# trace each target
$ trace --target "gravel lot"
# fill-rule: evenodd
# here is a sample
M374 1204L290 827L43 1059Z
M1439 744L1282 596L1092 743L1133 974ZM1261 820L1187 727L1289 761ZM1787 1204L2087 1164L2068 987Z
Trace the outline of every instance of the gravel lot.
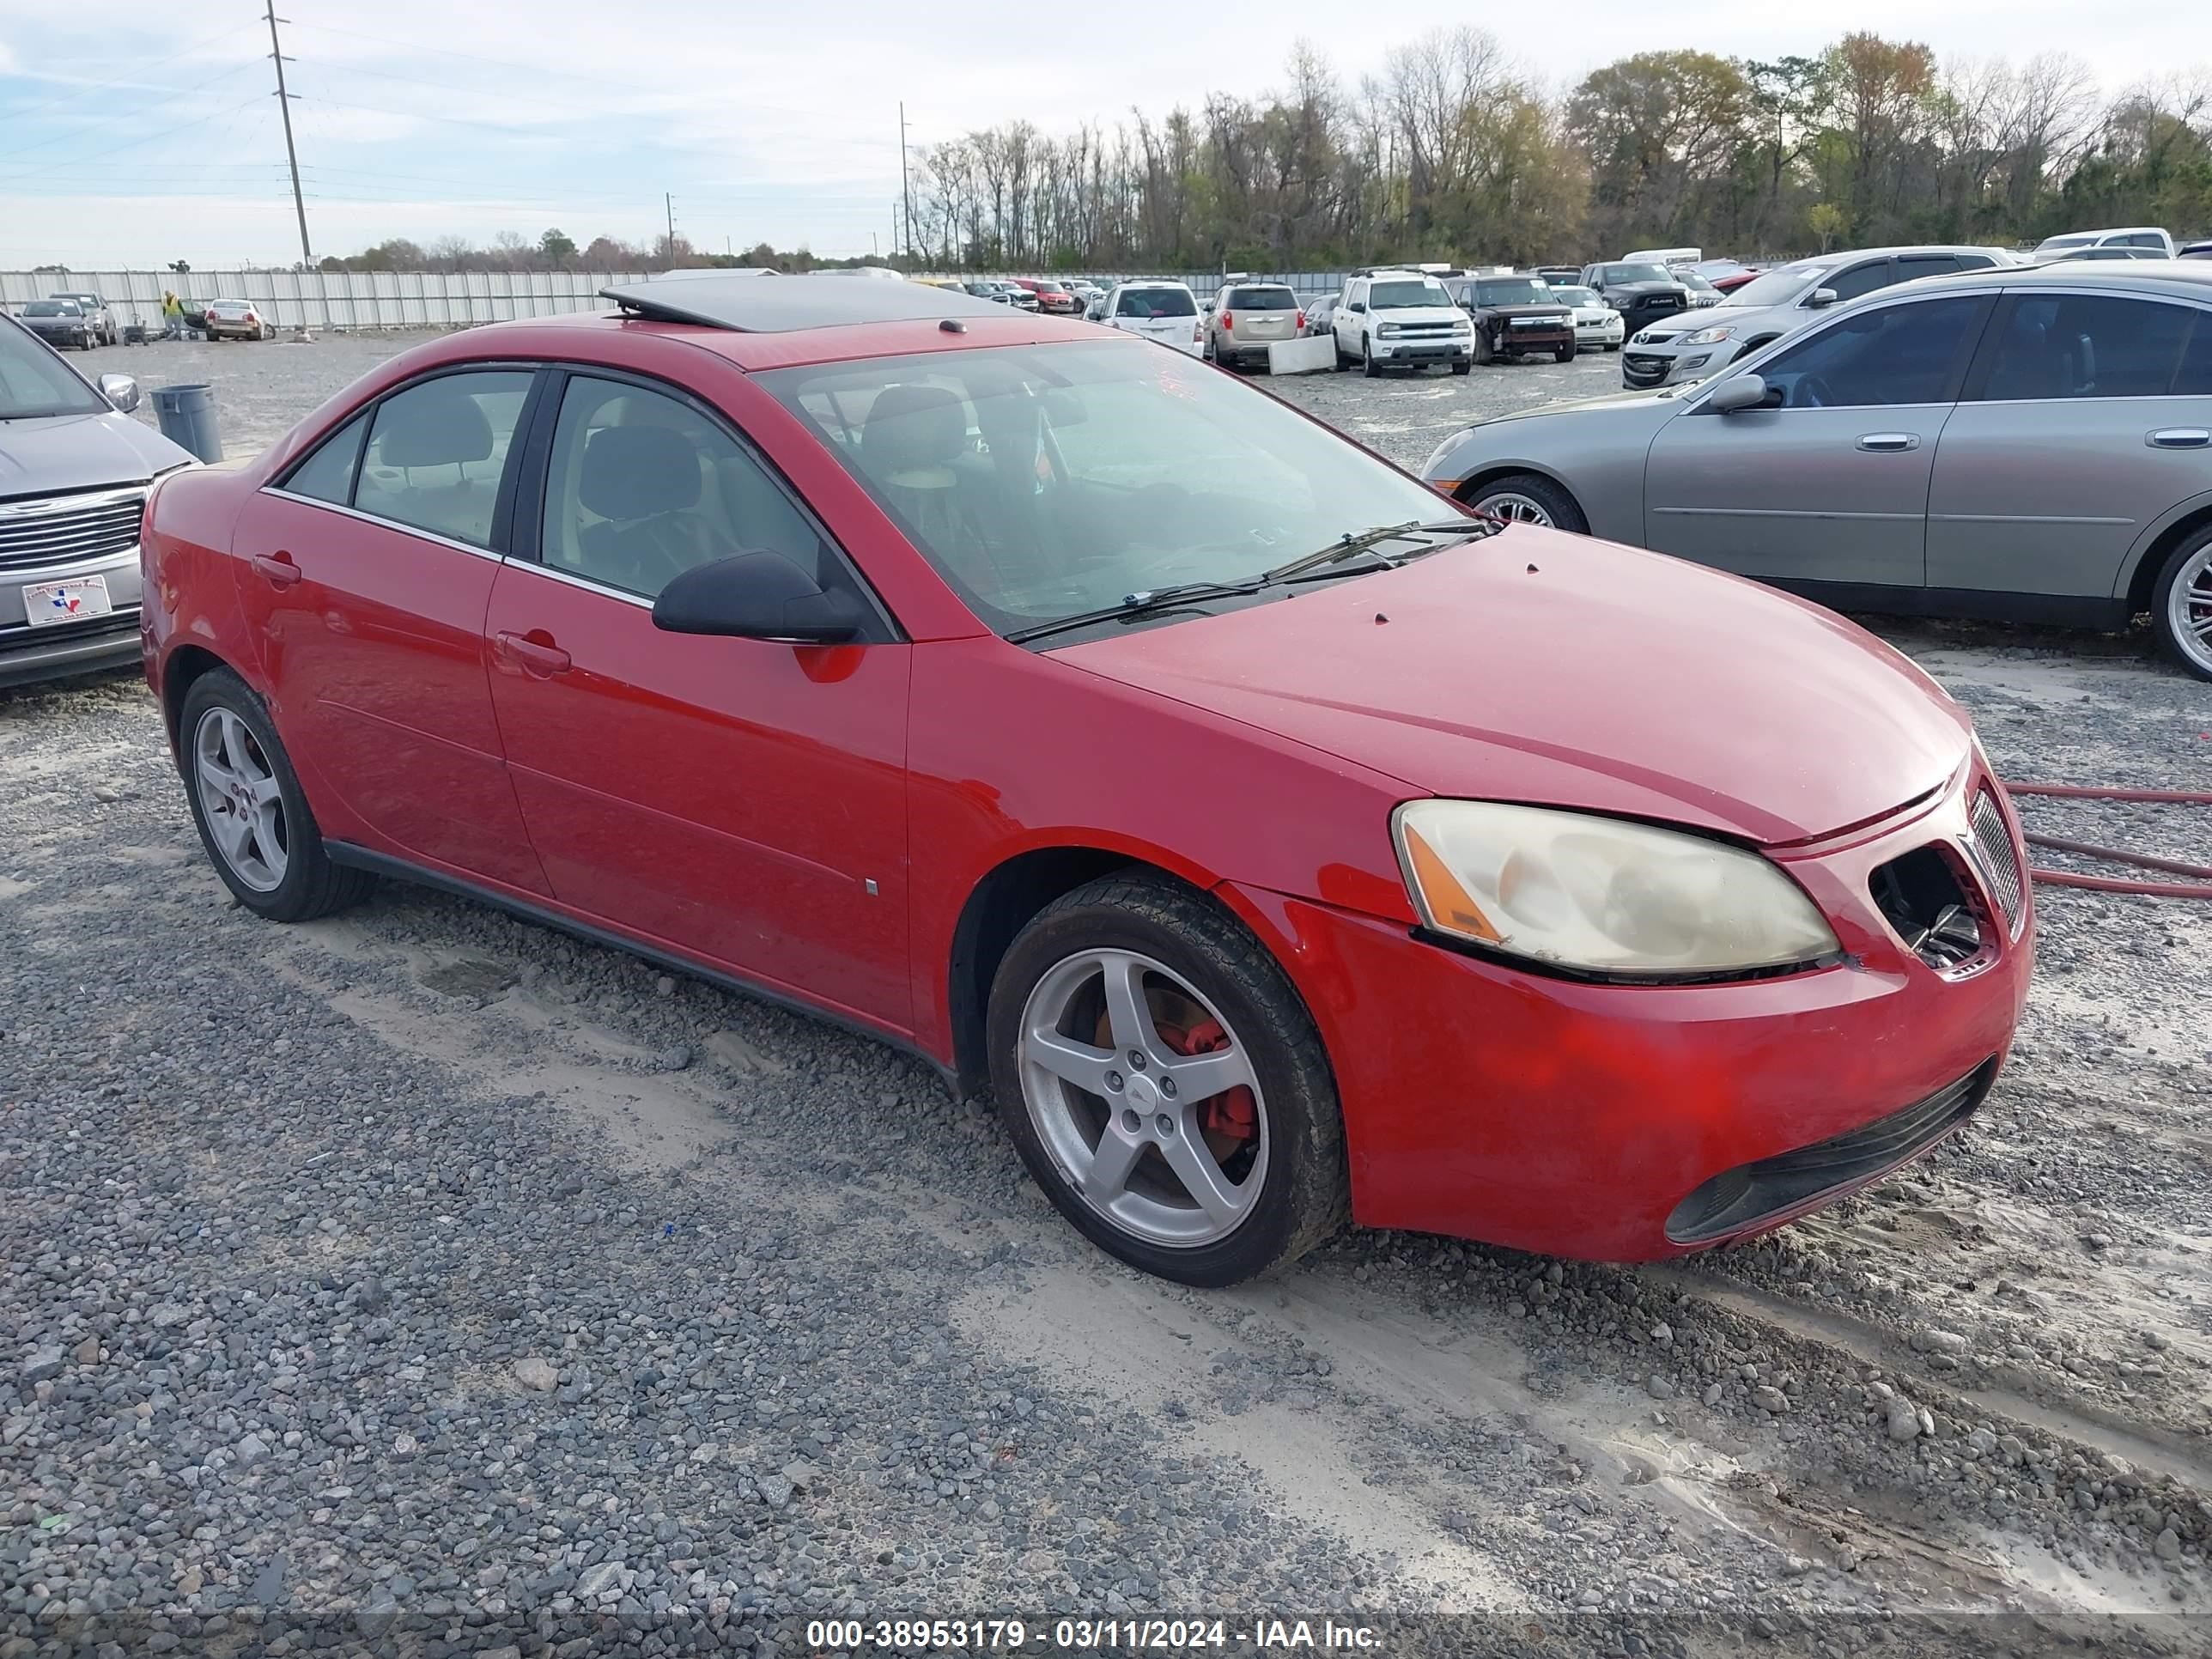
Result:
M1348 1235L1279 1282L1207 1296L1139 1279L1081 1244L1030 1186L991 1122L918 1065L863 1040L441 896L386 886L356 913L288 930L237 909L200 853L143 685L119 677L0 695L0 1659L46 1651L556 1650L802 1650L800 1620L827 1615L1461 1614L1397 1627L1390 1653L2034 1652L2088 1632L2118 1652L2201 1653L2212 1632L2212 935L2190 905L2042 889L2043 962L2020 1048L1976 1125L1908 1173L1754 1248L1661 1269L1596 1268L1403 1234ZM1972 708L2008 777L2197 787L2212 774L2212 690L2155 663L2146 640L1919 625L1883 629ZM1402 462L1474 413L1613 386L1612 357L1409 381L1313 376L1278 390ZM250 453L403 340L327 337L316 343L115 349L84 366L216 384L233 454ZM2054 831L2212 863L2212 814L2085 803L2027 805Z

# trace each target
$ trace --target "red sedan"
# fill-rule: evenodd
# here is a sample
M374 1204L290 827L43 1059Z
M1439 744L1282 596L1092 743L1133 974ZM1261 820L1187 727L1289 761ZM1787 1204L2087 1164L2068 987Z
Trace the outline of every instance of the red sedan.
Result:
M1659 1258L1767 1230L1923 1152L1979 1103L2011 1043L2033 951L2018 829L1960 708L1901 656L1828 611L1646 551L1461 514L1402 472L1263 393L1180 353L928 287L803 277L610 289L619 313L477 328L406 352L338 396L246 471L173 473L156 488L143 541L145 659L210 856L244 907L279 921L327 913L380 875L433 884L855 1026L924 1054L960 1088L989 1089L1029 1169L1072 1223L1125 1261L1190 1284L1222 1285L1295 1259L1346 1218L1589 1258Z

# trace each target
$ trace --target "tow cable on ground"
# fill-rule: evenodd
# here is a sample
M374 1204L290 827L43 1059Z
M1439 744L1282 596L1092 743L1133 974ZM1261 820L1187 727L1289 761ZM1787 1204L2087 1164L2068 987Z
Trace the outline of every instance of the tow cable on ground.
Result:
M2171 898L2212 899L2212 867L2023 830L2023 839L2031 846L2162 872L2196 878L2193 881L2169 883L2102 876L2032 866L2030 873L2037 883L2108 892ZM2212 793L2151 789L2130 789L2039 782L2008 783L2005 789L2010 795L2119 801L2129 803L2212 806Z

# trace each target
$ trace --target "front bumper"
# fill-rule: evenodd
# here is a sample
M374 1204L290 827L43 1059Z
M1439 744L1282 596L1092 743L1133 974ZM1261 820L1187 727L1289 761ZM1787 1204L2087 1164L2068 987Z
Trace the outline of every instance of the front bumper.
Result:
M1370 337L1368 351L1376 362L1395 365L1442 363L1472 361L1472 336L1404 339L1386 339L1378 336Z
M1767 1231L1873 1180L1933 1144L1971 1111L2008 1050L2033 969L2033 916L1976 972L1947 978L1908 952L1874 908L1867 884L1873 869L1914 848L1964 834L1963 786L1885 824L1776 856L1831 917L1847 956L1842 964L1764 980L1702 986L1613 986L1565 981L1411 939L1406 926L1304 900L1241 890L1248 909L1300 986L1322 1028L1345 1113L1355 1218L1363 1224L1439 1232L1547 1254L1623 1261L1665 1258ZM1765 1160L1787 1160L1780 1179L1738 1202ZM1826 1159L1833 1180L1806 1182L1797 1170ZM1972 1099L1926 1106L1966 1079Z
M88 343L92 337L89 331L82 325L67 329L35 329L32 331L41 340L51 346L58 348L70 348L80 347Z
M1545 329L1501 329L1495 337L1494 349L1505 355L1533 352L1555 352L1577 344L1577 332L1571 326Z
M37 681L137 664L142 657L139 610L135 605L82 623L40 628L0 629L0 689Z

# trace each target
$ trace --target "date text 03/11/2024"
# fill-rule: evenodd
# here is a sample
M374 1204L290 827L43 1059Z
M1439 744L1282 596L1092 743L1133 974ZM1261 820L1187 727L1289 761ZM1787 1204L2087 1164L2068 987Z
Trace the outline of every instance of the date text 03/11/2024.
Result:
M805 1632L809 1649L828 1652L965 1650L1016 1651L1030 1646L1077 1652L1203 1650L1236 1645L1269 1650L1367 1650L1376 1646L1376 1633L1366 1626L1293 1619L1261 1619L1234 1627L1227 1620L1067 1619L1034 1622L1014 1619L920 1619L810 1620Z

